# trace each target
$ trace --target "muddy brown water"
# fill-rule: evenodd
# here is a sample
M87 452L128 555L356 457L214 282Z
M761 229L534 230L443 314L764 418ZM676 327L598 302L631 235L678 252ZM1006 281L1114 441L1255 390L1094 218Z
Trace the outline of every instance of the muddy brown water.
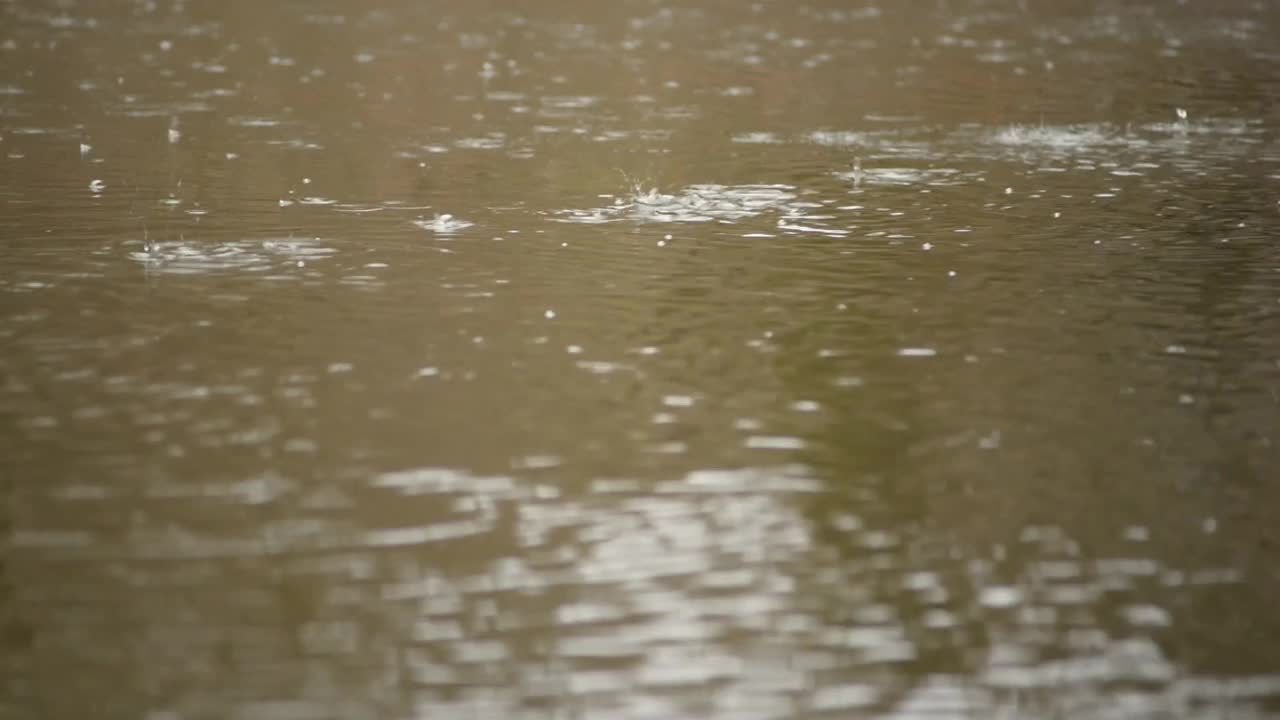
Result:
M13 2L0 3L0 719L321 719L1280 718L1280 118L1280 6L1267 2L497 2Z

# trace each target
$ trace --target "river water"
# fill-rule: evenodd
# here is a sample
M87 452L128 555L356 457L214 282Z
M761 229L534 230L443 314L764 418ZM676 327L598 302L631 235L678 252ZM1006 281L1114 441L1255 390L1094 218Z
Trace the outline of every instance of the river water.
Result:
M164 720L968 718L1280 718L1280 184L1280 5L1266 1L960 0L905 2L323 2L11 0L0 4L0 717Z

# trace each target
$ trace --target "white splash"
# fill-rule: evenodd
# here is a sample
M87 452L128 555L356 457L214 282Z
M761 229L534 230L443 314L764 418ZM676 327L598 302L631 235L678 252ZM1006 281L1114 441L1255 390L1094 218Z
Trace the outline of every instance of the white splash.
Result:
M758 216L766 211L781 208L796 197L789 185L750 185L728 186L712 184L701 184L687 187L678 194L667 194L654 189L642 192L637 190L629 199L618 198L611 206L581 210L577 209L561 211L561 222L593 224L629 220L647 222L692 222L731 221Z
M304 267L307 261L319 260L336 255L336 249L322 245L320 239L298 239L286 237L282 238L250 239L218 243L181 240L159 241L149 240L145 242L143 250L130 253L130 258L146 266L148 270L172 274L202 274L225 271L265 272Z
M436 214L433 219L429 221L424 219L414 221L414 225L420 228L442 234L451 234L467 228L472 227L474 223L455 217L447 213L442 214Z

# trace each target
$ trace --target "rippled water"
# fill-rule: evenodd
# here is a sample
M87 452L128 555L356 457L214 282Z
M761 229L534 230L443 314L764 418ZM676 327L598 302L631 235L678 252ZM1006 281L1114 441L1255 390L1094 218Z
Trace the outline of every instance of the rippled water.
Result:
M1264 2L677 3L135 2L13 1L0 14L0 719L620 718L1280 718L1280 484L1280 125L1280 8Z

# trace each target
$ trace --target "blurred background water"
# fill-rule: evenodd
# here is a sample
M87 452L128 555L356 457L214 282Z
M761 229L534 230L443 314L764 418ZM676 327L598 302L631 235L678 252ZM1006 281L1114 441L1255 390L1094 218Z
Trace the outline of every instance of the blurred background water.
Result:
M1280 425L1280 6L1266 1L954 0L931 2L355 2L8 0L0 11L0 718L272 719L1259 718L1280 716L1280 544L1277 430Z

